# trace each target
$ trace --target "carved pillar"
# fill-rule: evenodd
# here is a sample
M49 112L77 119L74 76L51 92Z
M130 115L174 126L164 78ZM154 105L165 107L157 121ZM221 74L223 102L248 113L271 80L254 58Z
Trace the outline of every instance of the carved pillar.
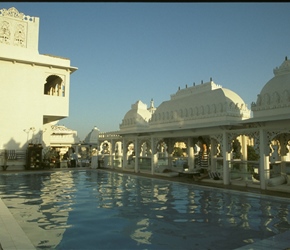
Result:
M211 163L210 170L215 171L216 171L217 167L216 168L217 163L216 159L217 151L217 141L215 139L211 138L210 139L211 149L211 153L210 155L211 159Z
M126 168L124 167L127 166L127 144L125 139L123 137L122 147L123 145L123 154L122 159L123 157L122 169Z
M247 159L247 144L245 135L241 135L240 140L241 148L241 152L242 156L241 159L242 161L246 161ZM248 173L248 167L247 163L244 163L243 165L242 163L240 167L242 172L247 173ZM248 180L247 174L244 175L244 180Z
M269 147L268 143L267 136L266 132L262 129L260 129L259 131L259 135L260 153L260 162L259 166L260 184L260 188L264 190L266 189L267 180L269 177L269 167L270 169L269 160L269 156L268 156L266 151L266 147Z
M229 167L230 153L228 152L232 151L230 149L228 136L226 132L227 131L223 131L223 151L222 149L223 155L223 182L225 185L229 185L230 183L230 176Z
M135 140L134 145L135 143L134 147L135 155L135 173L138 173L139 172L139 168L138 164L139 160L139 146L138 137L136 137Z
M111 144L110 155L110 160L111 164L110 164L113 169L114 169L114 161L115 147L115 141L114 143L113 139L111 139L110 144Z
M193 138L189 137L191 138L188 138L187 148L188 154L188 163L189 169L187 170L192 171L194 170L194 149Z
M151 174L153 175L155 171L155 168L158 164L158 153L156 149L158 141L152 136L151 139L151 148L152 152L151 159Z
M171 168L172 166L172 154L174 146L175 141L171 138L167 139L165 141L167 145L168 159L168 167Z
M281 174L286 174L287 170L286 172L286 165L288 149L287 147L288 145L288 138L284 135L286 134L283 134L279 136L280 146L281 163Z
M243 135L241 137L241 142L242 146L241 144L242 149L241 147L242 151L242 160L247 161L248 157L247 156L247 142L246 137L247 136Z

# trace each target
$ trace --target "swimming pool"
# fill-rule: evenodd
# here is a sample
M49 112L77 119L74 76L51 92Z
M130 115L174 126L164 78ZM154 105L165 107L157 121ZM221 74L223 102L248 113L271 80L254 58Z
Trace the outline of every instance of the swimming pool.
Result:
M71 171L41 172L33 172L14 174L0 174L0 196L31 241L37 249L235 249L270 237L288 231L290 227L290 199L278 198L262 195L210 188L161 180L99 170L75 170Z

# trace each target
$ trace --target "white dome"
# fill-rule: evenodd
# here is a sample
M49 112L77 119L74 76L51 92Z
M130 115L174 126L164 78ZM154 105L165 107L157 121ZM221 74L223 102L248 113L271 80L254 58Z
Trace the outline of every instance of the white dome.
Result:
M131 110L130 110L126 113L120 126L121 131L124 130L131 129L129 130L140 128L144 128L148 127L148 122L151 117L152 113L148 111L147 106L147 105L143 103L140 100L131 106Z
M100 133L99 129L96 127L94 127L91 132L87 135L84 141L87 144L98 144L99 133Z
M163 102L155 111L150 122L150 127L160 127L160 125L170 127L176 127L176 123L191 126L200 123L205 123L218 121L220 122L227 121L233 121L242 120L250 117L250 111L240 96L228 89L223 88L219 85L216 85L212 80L210 82L190 87L177 91L177 93L171 96L171 100Z
M286 57L284 62L282 63L280 67L273 70L274 74L273 78L265 84L257 98L257 102L252 104L251 108L252 108L254 118L255 117L264 117L268 116L288 114L290 105L290 62Z

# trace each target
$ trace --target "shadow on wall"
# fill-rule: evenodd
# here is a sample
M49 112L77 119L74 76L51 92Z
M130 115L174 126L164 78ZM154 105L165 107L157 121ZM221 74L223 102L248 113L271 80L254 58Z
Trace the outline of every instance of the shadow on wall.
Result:
M3 144L3 148L0 148L0 150L26 150L29 144L40 144L44 147L46 147L46 145L42 140L42 136L43 132L41 131L38 132L34 134L32 134L32 138L30 139L29 140L27 136L27 139L26 144L25 142L21 148L20 144L21 146L21 142L17 142L14 138L12 138L5 144Z

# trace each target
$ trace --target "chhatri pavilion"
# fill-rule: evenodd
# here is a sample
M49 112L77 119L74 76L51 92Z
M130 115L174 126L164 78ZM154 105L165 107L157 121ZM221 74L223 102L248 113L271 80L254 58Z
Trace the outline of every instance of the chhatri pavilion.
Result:
M217 181L227 185L232 184L258 187L262 189L270 189L279 186L281 190L290 190L290 156L289 152L290 144L290 62L286 57L282 64L274 70L274 77L268 81L257 96L257 100L251 104L250 110L241 97L236 93L215 83L212 79L208 82L186 87L171 95L170 100L165 101L155 108L152 99L149 108L140 100L133 104L122 120L119 131L104 133L98 131L100 148L105 144L109 149L105 155L100 153L99 157L106 158L105 167L119 168L136 172L149 172L153 174L161 174L170 176L178 174L194 174L198 171L197 161L198 149L197 144L199 136L203 138L208 148L208 171L219 173L220 180L204 179L202 181ZM179 155L176 148L180 148Z

